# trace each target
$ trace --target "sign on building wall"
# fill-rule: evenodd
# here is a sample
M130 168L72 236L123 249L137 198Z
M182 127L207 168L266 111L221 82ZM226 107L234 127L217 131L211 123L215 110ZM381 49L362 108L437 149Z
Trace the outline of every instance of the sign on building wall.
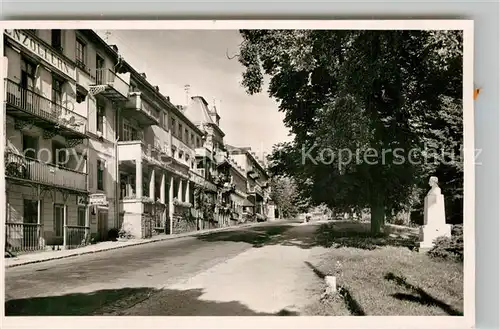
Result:
M76 69L73 65L69 63L54 51L27 33L21 30L4 30L4 34L8 36L9 38L41 59L50 66L56 69L73 80L76 81Z
M97 193L93 194L91 194L89 200L89 204L95 206L107 206L108 204L107 198L105 194Z

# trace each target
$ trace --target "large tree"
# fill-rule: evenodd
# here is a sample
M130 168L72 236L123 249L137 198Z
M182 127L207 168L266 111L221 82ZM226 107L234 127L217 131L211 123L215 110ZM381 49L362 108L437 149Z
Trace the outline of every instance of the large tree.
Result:
M291 176L285 176L283 175L279 176L277 175L272 177L270 181L271 193L271 198L276 204L281 218L287 218L287 219L296 217L300 213L307 209L308 205L308 199L303 199L301 195L298 192L297 186L294 180Z
M279 102L279 110L285 112L285 124L295 136L294 142L278 145L271 157L272 171L294 177L302 193L310 198L314 204L325 204L339 211L348 211L367 207L371 209L372 232L379 233L386 215L390 211L405 208L416 188L423 187L429 175L439 173L455 194L461 194L461 165L447 163L443 164L441 153L435 156L439 160L430 162L428 154L423 157L416 151L438 146L449 151L461 147L461 107L462 75L461 68L462 44L460 31L336 31L314 30L241 30L243 41L238 59L244 67L243 84L249 94L261 93L265 75L270 77L268 94Z

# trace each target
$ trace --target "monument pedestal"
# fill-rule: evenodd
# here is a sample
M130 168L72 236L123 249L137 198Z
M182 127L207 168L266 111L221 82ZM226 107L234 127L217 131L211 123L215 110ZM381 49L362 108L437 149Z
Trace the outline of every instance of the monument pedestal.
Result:
M446 224L444 198L438 187L431 189L431 190L424 200L424 224L419 231L419 252L426 252L434 246L434 241L439 237L451 237L451 225Z
M451 237L451 225L446 224L439 226L435 226L427 225L420 227L419 234L420 239L419 240L419 252L426 252L434 247L434 242L436 238L444 236L445 237Z

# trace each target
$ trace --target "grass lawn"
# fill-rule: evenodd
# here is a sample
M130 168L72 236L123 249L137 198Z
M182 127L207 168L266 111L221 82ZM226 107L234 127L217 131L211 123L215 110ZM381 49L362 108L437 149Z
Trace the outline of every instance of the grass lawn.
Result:
M386 237L370 238L362 232L351 232L330 227L328 232L324 229L323 238L334 243L330 249L311 262L310 266L319 275L335 275L343 297L337 296L310 306L304 315L318 315L322 316L333 315L374 315L391 316L396 315L419 316L446 315L463 315L463 264L459 262L434 260L425 254L412 251L400 239Z

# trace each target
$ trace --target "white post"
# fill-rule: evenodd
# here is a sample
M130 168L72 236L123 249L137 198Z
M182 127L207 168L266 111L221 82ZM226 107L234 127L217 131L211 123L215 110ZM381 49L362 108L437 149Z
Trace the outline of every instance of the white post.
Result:
M172 234L173 224L173 220L174 206L173 202L174 194L174 178L172 174L170 178L169 195L169 230L170 234Z
M161 175L160 190L160 199L161 203L165 204L165 174L163 171Z
M165 174L162 170L161 174L160 187L160 202L163 204L165 204ZM161 218L162 228L165 223L165 210L164 208L161 214Z
M38 240L39 246L42 246L43 242L43 229L42 231L43 226L41 226L41 204L42 206L41 193L40 186L38 186L37 189L37 223L39 226L37 227L38 235Z
M182 178L179 178L179 183L177 197L179 201L183 201L182 198L182 182L183 182Z
M135 161L136 165L136 198L138 199L142 198L142 187L143 189L142 182L143 177L142 168L142 161L143 160L139 159Z
M188 179L186 182L185 200L187 202L191 202L190 199L190 183Z
M67 243L67 206L68 205L64 204L63 209L63 245L64 249L66 249Z
M149 196L154 200L152 201L156 201L155 190L155 171L156 170L152 169L150 174L149 187Z

